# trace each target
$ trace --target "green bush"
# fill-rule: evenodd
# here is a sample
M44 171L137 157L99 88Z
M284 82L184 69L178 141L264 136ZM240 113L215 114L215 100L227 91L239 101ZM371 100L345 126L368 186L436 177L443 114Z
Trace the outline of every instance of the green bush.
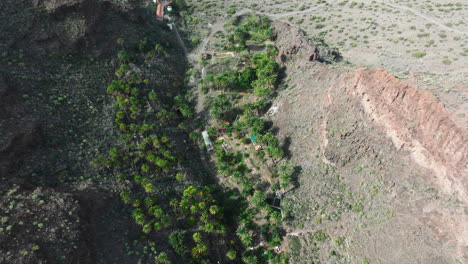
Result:
M246 264L257 264L258 262L258 260L256 256L252 255L244 255L242 258L243 262Z
M291 163L286 161L287 162L283 162L278 165L278 171L280 180L280 184L281 188L285 189L288 188L292 180L292 176L294 172L294 167Z
M233 109L232 98L226 94L220 94L216 96L211 104L211 108L210 112L212 116L216 119L221 120L226 120L230 119L230 113L231 115Z
M177 231L173 232L167 237L171 246L177 254L182 256L183 255L185 254L186 248L184 241L184 236L181 232Z
M412 55L417 58L421 58L425 56L426 56L426 52L422 51L415 51Z
M231 7L227 10L227 14L230 15L232 15L236 13L236 8L232 7Z
M232 261L236 259L237 256L236 251L232 250L229 250L226 254L227 258Z
M192 38L191 40L192 44L197 45L200 43L200 39L198 38Z

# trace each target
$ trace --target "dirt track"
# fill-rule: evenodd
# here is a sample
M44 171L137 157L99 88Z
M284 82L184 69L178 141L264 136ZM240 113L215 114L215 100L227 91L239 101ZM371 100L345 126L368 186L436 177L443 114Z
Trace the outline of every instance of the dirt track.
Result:
M453 28L447 26L443 24L435 19L425 15L412 8L407 7L393 4L388 2L385 2L385 4L391 7L399 9L408 11L419 17L424 19L427 21L437 25L445 30L446 30L458 33L459 34L468 35L468 32L463 31Z

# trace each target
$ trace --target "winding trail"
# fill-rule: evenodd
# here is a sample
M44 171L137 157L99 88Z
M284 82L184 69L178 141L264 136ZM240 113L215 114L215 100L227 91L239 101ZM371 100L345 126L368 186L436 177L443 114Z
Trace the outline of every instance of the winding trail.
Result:
M453 28L449 27L438 21L421 13L420 12L413 9L405 6L401 6L386 2L383 3L391 7L403 10L408 11L419 17L428 21L446 30L454 32L465 35L468 35L468 32L463 31Z
M286 236L298 236L309 233L312 233L316 231L316 229L308 228L304 229L300 229L292 231L286 234Z
M319 10L318 7L314 7L316 8L311 8L300 11L294 11L282 13L268 13L260 12L250 9L245 9L241 10L243 11L247 10L249 12L253 12L262 15L268 16L275 19L278 19L283 17L300 15L301 14L305 14L317 11Z

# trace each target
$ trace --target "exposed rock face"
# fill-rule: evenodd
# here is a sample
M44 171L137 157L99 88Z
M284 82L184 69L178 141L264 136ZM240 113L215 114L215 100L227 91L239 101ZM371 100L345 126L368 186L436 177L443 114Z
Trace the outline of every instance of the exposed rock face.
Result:
M278 32L276 42L279 49L277 60L279 62L283 65L291 60L297 60L303 63L314 61L329 62L339 60L341 57L337 51L328 47L325 43L319 43L315 44L306 38L305 34L301 29L295 28L286 23L280 22L275 22L274 25L276 32Z
M289 24L278 22L274 24L276 31L280 33L277 38L277 42L279 49L277 60L283 64L284 64L290 59L298 59L302 60L311 61L318 59L319 56L317 47L307 41L306 41L304 32L296 28L292 28Z
M366 257L370 262L391 263L468 263L466 248L468 242L467 189L466 185L468 154L468 141L463 129L452 120L451 114L437 98L410 83L399 80L383 70L364 70L350 71L343 67L329 67L316 61L309 61L307 55L313 50L322 56L320 45L309 44L305 36L298 30L283 24L277 24L279 51L278 62L285 64L289 88L282 90L273 105L277 107L277 112L270 117L281 138L289 140L288 149L291 153L292 162L301 167L302 172L299 176L300 187L286 195L282 202L284 212L290 210L293 217L289 223L288 238L298 237L290 251L293 263L333 262L329 254L331 248L336 249L336 245L313 246L312 234L320 229L333 237L346 237L346 246L337 253L357 263ZM346 203L355 205L361 203L364 209L355 208L347 212L349 207L339 208ZM337 196L350 195L336 202ZM339 211L342 216L329 217ZM375 185L380 181L381 187Z
M360 70L355 73L353 84L348 86L349 93L362 98L362 104L367 112L377 123L385 128L387 133L391 138L397 149L409 151L414 159L419 165L433 170L438 177L438 181L442 189L448 192L458 192L459 197L464 201L468 200L467 192L468 188L464 183L468 174L468 140L461 129L451 120L449 114L440 101L430 94L398 80L390 74L381 69L372 71Z

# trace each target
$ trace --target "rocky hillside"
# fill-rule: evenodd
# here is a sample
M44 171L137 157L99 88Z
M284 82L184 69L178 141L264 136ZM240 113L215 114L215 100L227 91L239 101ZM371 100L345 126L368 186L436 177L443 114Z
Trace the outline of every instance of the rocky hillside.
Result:
M354 84L348 84L350 94L361 98L363 107L368 115L379 125L384 128L387 134L392 140L397 149L408 152L416 163L422 167L432 170L437 177L437 183L444 192L458 195L459 199L466 202L468 187L464 182L464 176L468 174L468 140L462 128L456 125L442 103L429 93L418 89L407 82L400 82L390 74L382 70L370 71L359 70L354 77Z
M143 0L1 0L0 15L5 23L0 23L0 200L0 263L265 263L276 264L295 263L468 263L468 199L468 137L463 122L466 112L461 104L448 106L413 77L403 81L382 69L365 69L343 62L340 53L318 38L310 38L300 29L283 22L272 22L265 16L250 15L253 10L230 7L225 18L207 10L216 3L200 5L175 5L175 12L183 15L178 23L182 37L191 38L189 48L201 44L189 54L179 45L184 41L163 23L154 19L154 3ZM208 153L201 132L206 130L213 143L213 151ZM207 14L217 22L208 28L202 21ZM201 41L198 37L209 28L207 38ZM204 7L207 12L190 13ZM273 18L282 16L263 13Z
M0 263L136 263L139 259L134 252L142 250L144 246L137 243L140 231L131 218L131 214L118 197L121 186L116 184L112 174L98 170L91 165L98 155L109 150L118 137L114 124L113 103L106 94L106 88L115 77L115 72L120 63L116 55L123 47L134 51L147 50L145 60L135 61L131 68L148 75L146 85L160 87L162 103L170 102L181 90L172 84L182 82L185 69L185 60L180 54L173 36L167 35L166 26L153 19L153 6L147 7L147 1L105 1L69 0L7 1L0 2L0 15L6 23L0 23L0 155ZM155 49L156 43L158 54L149 51Z
M287 86L279 95L273 106L278 108L276 113L270 117L279 134L288 144L292 160L302 168L297 189L287 194L282 206L288 217L288 242L292 263L340 263L348 261L352 263L430 263L461 263L467 261L466 250L466 189L468 143L465 131L452 121L449 112L438 99L414 86L411 81L401 81L383 70L356 69L350 65L328 66L312 58L320 58L320 51L297 30L281 23L277 25L280 51L279 58L286 66Z

